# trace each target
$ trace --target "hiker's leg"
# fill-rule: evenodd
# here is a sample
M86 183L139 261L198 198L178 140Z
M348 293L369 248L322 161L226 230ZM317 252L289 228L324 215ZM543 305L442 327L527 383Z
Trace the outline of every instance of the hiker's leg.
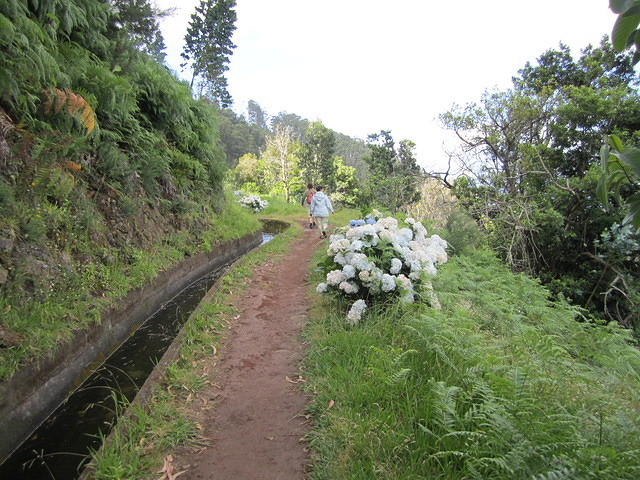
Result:
M321 238L326 238L326 232L328 225L328 217L316 217L316 220L318 224L318 228L320 229L322 233Z

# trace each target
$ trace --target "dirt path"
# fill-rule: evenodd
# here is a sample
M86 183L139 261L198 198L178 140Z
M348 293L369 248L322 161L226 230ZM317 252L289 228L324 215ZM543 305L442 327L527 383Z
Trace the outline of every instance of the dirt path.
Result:
M259 266L243 294L234 300L238 313L227 341L219 355L211 359L211 385L199 395L204 401L203 409L196 414L203 429L203 436L209 439L210 446L198 451L183 449L173 453L174 472L186 471L179 476L180 480L200 479L231 480L296 480L304 478L309 462L306 446L302 438L307 431L304 414L306 400L296 383L300 380L298 366L303 348L299 336L309 308L307 277L310 257L320 241L317 230L306 230L287 256L274 258Z

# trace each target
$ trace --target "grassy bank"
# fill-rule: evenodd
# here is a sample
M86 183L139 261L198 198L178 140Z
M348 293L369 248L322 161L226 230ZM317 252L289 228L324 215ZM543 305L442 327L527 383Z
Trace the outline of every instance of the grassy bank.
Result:
M69 263L59 269L65 273L49 279L44 271L37 278L45 287L39 292L37 300L25 297L18 285L24 281L24 275L17 274L0 292L0 309L3 313L2 322L17 338L13 345L0 349L0 380L8 378L24 363L54 349L62 342L71 339L75 331L87 328L101 321L101 313L114 306L131 290L144 285L157 276L159 272L168 269L186 257L211 250L213 246L261 229L258 217L229 199L219 213L208 211L203 213L210 228L202 231L181 230L164 237L146 248L133 247L105 249L86 242L87 255L84 263L69 256Z
M370 313L359 326L348 326L338 303L327 298L320 301L305 334L310 344L305 364L315 428L309 438L316 460L310 479L479 479L546 479L559 478L628 479L640 477L640 421L638 417L640 382L640 355L625 332L613 326L597 326L580 317L580 312L565 304L549 303L546 290L533 280L510 273L491 254L482 251L453 258L441 268L433 284L443 308L437 311L418 303L404 309L394 308Z

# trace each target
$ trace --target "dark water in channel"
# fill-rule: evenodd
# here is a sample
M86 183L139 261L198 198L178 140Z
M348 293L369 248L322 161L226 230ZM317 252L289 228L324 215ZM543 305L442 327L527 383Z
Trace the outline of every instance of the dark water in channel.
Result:
M0 480L72 480L77 478L88 459L87 455L91 449L98 449L102 441L101 436L107 436L115 419L115 408L114 393L131 401L195 308L227 267L222 267L191 284L152 315L34 432L0 467ZM283 229L264 221L263 245Z

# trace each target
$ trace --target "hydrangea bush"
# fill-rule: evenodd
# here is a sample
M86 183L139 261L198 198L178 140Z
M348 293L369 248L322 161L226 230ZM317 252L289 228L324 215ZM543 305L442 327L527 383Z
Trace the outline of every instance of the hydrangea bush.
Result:
M437 272L436 267L447 262L447 243L437 235L427 236L426 228L421 223L411 218L405 220L405 226L401 227L396 219L392 217L380 218L380 213L375 210L373 215L368 216L363 220L350 221L350 226L339 229L336 234L330 236L325 267L327 272L325 281L317 286L318 293L330 293L353 301L346 319L351 324L357 323L368 306L375 302L396 299L403 303L414 303L416 292L425 291L432 292L431 279ZM432 300L437 301L433 295Z
M243 206L251 209L256 213L261 211L265 209L269 204L267 200L262 200L259 196L251 194L251 195L244 196L237 201Z

